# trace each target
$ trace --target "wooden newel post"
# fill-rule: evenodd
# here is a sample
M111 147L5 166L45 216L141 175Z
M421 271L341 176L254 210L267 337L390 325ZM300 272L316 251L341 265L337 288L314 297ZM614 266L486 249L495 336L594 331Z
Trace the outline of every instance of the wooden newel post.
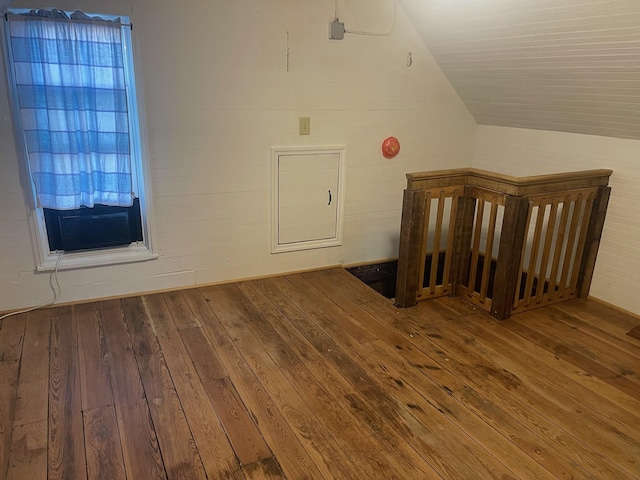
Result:
M476 203L476 199L467 195L465 187L465 193L458 200L454 231L454 239L452 255L451 272L451 282L452 286L450 295L458 295L458 285L467 285L472 235Z
M585 245L578 275L577 292L578 298L586 298L588 295L594 271L597 254L599 247L609 200L611 188L607 186L599 187L593 203L591 215L585 240Z
M503 320L509 317L515 300L522 251L526 239L529 202L526 197L506 195L505 200L505 206L493 292L491 307L491 315L499 320Z
M403 205L399 246L399 252L396 289L396 305L403 308L416 305L418 292L423 282L419 277L421 261L423 265L426 259L422 258L422 248L425 232L425 218L426 190L404 190Z

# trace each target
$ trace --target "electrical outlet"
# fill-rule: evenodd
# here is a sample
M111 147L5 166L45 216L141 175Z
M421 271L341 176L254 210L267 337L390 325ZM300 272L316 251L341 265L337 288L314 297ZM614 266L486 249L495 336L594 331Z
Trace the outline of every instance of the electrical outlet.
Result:
M310 135L310 117L299 117L299 135Z

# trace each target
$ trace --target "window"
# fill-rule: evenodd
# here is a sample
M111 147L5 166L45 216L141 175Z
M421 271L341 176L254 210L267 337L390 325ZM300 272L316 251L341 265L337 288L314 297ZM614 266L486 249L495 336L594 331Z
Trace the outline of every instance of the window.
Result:
M131 28L127 17L100 16L56 10L10 10L5 16L6 50L17 144L24 164L23 172L30 180L34 202L33 224L38 244L39 269L48 270L57 260L58 252L80 250L84 253L64 258L61 268L79 265L114 263L152 258L147 215L148 195L145 195L141 142L131 44Z

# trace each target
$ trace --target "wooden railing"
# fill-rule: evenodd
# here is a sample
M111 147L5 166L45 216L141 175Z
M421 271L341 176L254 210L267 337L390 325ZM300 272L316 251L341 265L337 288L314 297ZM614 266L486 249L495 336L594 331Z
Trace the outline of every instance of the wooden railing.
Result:
M445 295L458 295L491 313L495 318L504 319L515 313L575 297L586 298L590 287L610 192L608 183L612 170L596 170L519 178L473 169L457 169L407 174L407 188L404 192L396 293L396 304L401 307L414 306L418 301Z

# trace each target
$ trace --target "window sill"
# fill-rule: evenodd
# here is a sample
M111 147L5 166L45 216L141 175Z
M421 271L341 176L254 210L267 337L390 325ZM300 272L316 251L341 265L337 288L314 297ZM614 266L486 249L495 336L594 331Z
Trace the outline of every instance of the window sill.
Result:
M64 253L61 258L59 253L53 252L48 256L42 264L36 267L36 272L50 272L55 270L57 265L57 270L66 270L100 266L121 264L147 261L159 258L159 255L152 253L145 245L130 245L130 246L96 250Z

